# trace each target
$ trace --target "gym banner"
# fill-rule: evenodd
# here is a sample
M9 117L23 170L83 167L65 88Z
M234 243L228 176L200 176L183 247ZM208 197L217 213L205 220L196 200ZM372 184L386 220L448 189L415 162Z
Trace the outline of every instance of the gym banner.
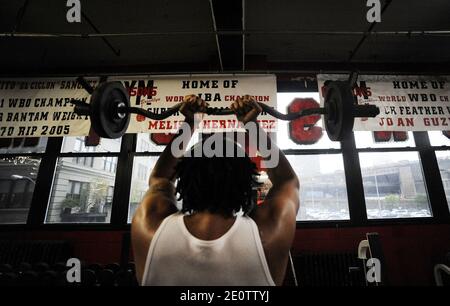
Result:
M175 75L177 76L133 77L128 78L120 77L107 79L111 81L121 81L129 93L131 106L144 108L153 112L159 113L181 102L184 96L191 94L197 95L206 101L213 108L228 108L237 97L247 94L254 96L257 101L276 108L276 75ZM184 117L180 112L164 120L152 120L135 114L131 115L130 125L127 132L132 133L144 132L169 133L177 130ZM238 129L238 122L234 115L221 116L217 115L203 115L200 127L203 131L230 131ZM268 114L261 114L258 119L263 129L270 130L275 130L277 120Z
M418 131L441 130L450 130L450 84L448 76L396 76L374 75L359 75L357 85L354 89L354 94L357 96L358 104L374 104L380 108L380 114L375 118L355 118L354 130L369 131ZM348 80L348 75L324 74L317 75L321 105L323 105L324 95L323 85L326 80Z
M0 79L0 138L23 137L47 137L75 135L88 135L90 127L90 122L86 116L80 117L73 112L74 106L69 102L73 99L78 99L88 102L90 95L76 82L75 78L41 79L33 79ZM94 87L98 84L98 78L86 78L89 84Z
M71 99L79 99L89 103L90 95L76 82L76 78L38 79L0 79L0 138L25 137L84 136L89 134L90 126L90 119L86 116L78 116L73 112L74 106L70 103ZM174 76L145 76L108 78L108 81L120 80L129 93L131 105L141 107L154 112L161 112L181 102L184 96L190 94L199 95L213 107L229 107L238 95L250 94L254 96L256 100L274 107L276 106L276 77L272 75L178 75ZM167 119L158 121L148 119L132 113L130 123L127 133L151 132L168 133L176 131L184 117L178 113ZM222 116L212 116L204 115L201 127L206 131L227 130L227 131L238 129L238 123L234 115ZM262 127L268 130L276 129L276 119L266 114L262 114L259 118ZM85 78L93 88L98 85L98 78Z

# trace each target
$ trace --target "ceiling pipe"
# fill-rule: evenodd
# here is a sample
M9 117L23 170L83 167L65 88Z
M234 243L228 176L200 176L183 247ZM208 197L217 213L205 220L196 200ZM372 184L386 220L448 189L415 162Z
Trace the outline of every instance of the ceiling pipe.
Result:
M104 42L113 52L116 56L120 56L120 49L115 49L113 45L107 40L106 36L99 36ZM100 34L101 35L102 33L100 31L88 17L84 12L80 12L82 13L82 17L86 20L98 35Z
M446 66L442 67L442 63L432 63L432 68L429 63L420 63L420 67L412 69L410 63L402 63L400 69L398 66L386 68L374 68L374 63L362 63L370 66L361 67L359 73L366 75L378 74L389 75L414 75L421 76L426 75L435 76L440 75L447 76L449 71L450 63L445 63ZM130 73L128 68L126 72L122 71L118 72L116 68L114 71L101 70L97 71L82 71L84 77L97 77L101 76L112 77L135 77L137 76L149 78L163 76L171 76L175 75L182 76L205 75L224 74L224 71L214 70L150 70L135 70ZM304 76L314 76L317 74L347 74L355 69L354 67L340 66L338 67L319 68L309 67L302 69L295 68L291 69L254 69L243 71L239 70L235 71L231 70L225 72L225 75L238 76L236 75L275 74L282 74L293 75L298 74ZM72 77L76 79L80 72L69 71L65 72L55 72L43 71L28 73L13 71L1 71L0 77L7 78L19 78L30 77L28 78L43 77L51 78L60 77ZM378 62L375 67L380 67Z
M23 6L19 9L17 14L16 17L16 21L12 29L11 34L15 34L16 30L17 31L21 24L25 14L25 12L28 6L29 2L29 0L25 0Z
M378 22L372 22L369 28L363 35L363 36L358 43L355 48L351 52L347 61L349 62L353 59L355 55L362 45L369 35L367 34L372 32L377 23ZM384 6L382 7L381 12L381 17L383 14L391 3L392 3L392 0L386 0L386 2Z
M216 44L218 52L219 62L221 71L223 71L223 65L221 52L218 34L217 28L214 11L212 0L209 0L210 6L211 14L215 36Z
M425 36L450 37L450 30L438 30L422 31L418 30L410 31L373 31L369 32L357 31L290 31L285 31L191 31L169 32L141 32L119 33L92 33L88 34L68 33L43 33L21 32L12 33L10 32L4 32L0 33L0 37L12 37L35 38L94 38L113 37L166 36L199 35L246 35L250 34L257 35L287 35L310 36L359 36L363 35L370 36L405 36L409 37L414 36Z

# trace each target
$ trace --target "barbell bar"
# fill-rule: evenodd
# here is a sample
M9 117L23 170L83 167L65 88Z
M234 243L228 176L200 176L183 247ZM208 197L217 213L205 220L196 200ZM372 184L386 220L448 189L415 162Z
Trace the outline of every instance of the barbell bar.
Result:
M137 114L153 120L164 120L178 112L183 102L177 104L162 113L156 113L137 107L131 107L128 93L122 83L117 81L102 83L94 89L82 78L77 78L80 83L91 95L90 104L74 99L70 102L75 105L74 112L79 115L90 117L92 127L99 136L105 138L118 138L125 134L129 124L131 114ZM315 115L324 115L325 128L329 137L332 141L341 141L346 135L352 131L355 117L376 117L380 112L378 107L374 105L357 105L349 81L329 81L326 86L325 92L324 107L306 109L296 112L284 114L265 104L258 102L263 111L280 120L291 121L303 117ZM204 113L211 115L230 115L234 114L233 110L226 108L214 108L208 107Z

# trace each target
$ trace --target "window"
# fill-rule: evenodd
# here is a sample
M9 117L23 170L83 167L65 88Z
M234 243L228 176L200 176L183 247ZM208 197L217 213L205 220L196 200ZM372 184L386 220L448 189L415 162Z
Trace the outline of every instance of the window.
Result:
M44 153L45 151L48 139L45 137L33 137L31 138L0 138L0 154L16 154L37 153Z
M85 137L73 136L68 137L64 137L62 146L61 153L74 153L78 152L81 153L96 152L100 153L113 152L119 152L121 148L121 138L113 139L101 138L99 145L95 146L85 146Z
M418 152L370 152L366 153L359 153L368 219L402 218L425 217L430 217L431 213L422 171L419 159Z
M114 173L116 171L117 163L117 158L113 157L103 157L103 162L104 160L103 166L103 170Z
M68 137L65 140L63 145L63 149L67 149L69 145L73 145L73 152L87 153L88 152L94 152L96 151L96 147L89 146L85 146L84 143L84 137ZM93 167L93 159L94 158L90 157L80 156L82 157L74 157L74 163L75 163L81 166L89 167ZM68 138L70 139L66 140Z
M311 126L312 122L306 122L302 125L295 127L287 121L278 120L278 129L275 136L277 144L282 150L289 150L287 157L300 180L300 207L297 217L297 221L345 220L349 219L348 201L343 161L339 142L334 142L329 139L323 126L322 117L318 117L314 127ZM319 94L315 91L310 93L277 93L277 108L280 112L287 113L290 107L293 111L298 111L305 107L319 107ZM270 187L270 182L264 179L263 189L258 192L261 201ZM310 150L315 150L313 155Z
M69 185L68 192L65 197L71 199L76 200L80 200L82 197L84 201L85 200L87 199L84 199L87 194L89 190L89 183L85 182L73 181L69 180Z
M431 146L450 146L450 138L445 135L449 135L450 137L450 133L445 132L441 131L429 131L428 134Z
M110 221L118 157L121 147L121 138L115 139L100 138L98 146L87 146L85 142L87 137L64 137L62 144L60 156L57 161L57 164L46 214L45 223L109 223Z
M83 152L84 144L84 142L82 138L78 137L77 136L74 140L74 152Z
M382 132L360 131L354 131L356 147L359 148L381 148L408 147L415 147L414 137L412 132Z
M115 181L115 171L105 170L104 157L90 157L92 160L92 167L88 168L82 167L78 164L73 162L74 158L68 157L62 157L58 159L57 166L52 185L52 189L46 217L46 223L108 223L110 220L114 185ZM117 165L117 157L110 157L110 164Z
M0 158L0 224L9 224L26 223L30 206L32 199L36 182L37 174L38 173L41 159L36 157L20 156L13 156Z
M138 143L138 152L149 152L152 148L151 139L150 141L150 136L149 134L148 138L144 136L143 138L142 134L138 134L140 135ZM148 139L145 139L146 138Z
M136 152L162 152L165 147L164 145L158 145L152 140L151 139L151 134L149 133L141 133L137 134L137 141Z
M93 158L91 157L75 157L74 160L75 163L82 166L89 167L93 167Z
M138 172L137 176L139 180L144 181L148 178L149 174L149 172L148 167L142 164L139 164L138 167Z
M384 223L383 219L393 223L406 219L421 218L433 221L439 216L432 216L432 211L442 211L442 205L450 205L450 138L446 136L448 132L432 131L425 133L401 132L376 132L354 131L355 148L346 148L345 155L356 151L355 156L344 156L340 143L330 141L322 124L321 117L316 121L298 122L291 136L289 130L292 123L278 120L278 130L271 134L272 138L285 153L300 180L300 207L297 217L297 221L310 222L320 224L324 221L350 221L350 212L359 217L358 205L366 205L368 220L351 220L366 225ZM148 189L148 178L165 145L157 145L158 140L167 141L171 135L143 133L125 136L126 142L122 143L122 139L100 139L98 146L86 146L85 137L0 139L0 224L23 224L36 222L36 216L29 216L30 206L44 194L50 193L44 223L59 223L80 224L110 224L112 207L123 205L122 200L128 197L129 205L127 218L129 223ZM437 169L425 169L427 174L440 173L447 203L432 203L426 189L436 180L425 181L420 156L430 152L436 155ZM294 111L311 106L316 107L319 102L319 93L279 93L277 109L285 114L289 107ZM352 176L352 169L344 169L344 157L346 162L359 157L362 178L361 182L355 182L358 187L362 183L365 201L351 205L355 211L349 211L349 201L359 200L346 195L352 195L354 186L346 185L346 173ZM266 173L262 172L259 180L263 183L256 191L259 202L263 201L271 185ZM116 177L119 155L123 169L131 169L131 185L127 177ZM427 144L427 134L432 147L416 146L415 140ZM121 186L121 192L114 198L116 180ZM197 132L192 138L190 145L196 143L200 137ZM51 190L36 190L39 194L34 194L37 179L41 188ZM123 216L119 216L114 226L119 226ZM435 165L432 160L422 164L426 166ZM127 153L122 155L122 144ZM48 168L55 163L55 169ZM123 192L129 188L129 195Z
M364 132L354 131L356 147L358 148L366 205L368 219L386 219L432 217L423 174L418 152L416 151L414 137L412 132ZM403 151L392 151L397 148Z
M151 171L156 163L158 156L138 156L134 157L133 164L132 180L131 184L130 199L128 217L128 222L131 222L133 216L138 206L148 189L148 181Z
M356 146L358 150L362 175L364 192L368 219L386 219L409 218L431 217L431 211L420 160L412 132L359 132L354 132Z
M300 180L300 208L297 216L297 220L302 221L330 220L349 220L349 215L347 193L343 162L341 154L318 154L314 155L287 155L288 159Z

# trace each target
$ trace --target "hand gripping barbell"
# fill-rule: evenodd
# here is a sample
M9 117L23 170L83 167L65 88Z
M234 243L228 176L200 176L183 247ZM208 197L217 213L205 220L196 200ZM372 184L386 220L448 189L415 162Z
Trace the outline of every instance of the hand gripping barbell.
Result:
M78 78L79 83L91 94L90 104L75 99L71 101L75 106L74 111L76 114L90 117L92 127L99 136L105 138L118 138L125 134L129 124L131 112L155 120L163 120L178 112L183 102L177 104L165 111L159 114L137 107L131 107L128 93L120 81L102 83L94 89L82 78ZM374 105L357 105L348 81L329 81L326 86L326 91L324 102L324 107L305 109L301 111L285 114L279 112L266 104L258 103L261 107L263 111L273 116L278 119L290 121L307 116L322 114L324 115L325 127L329 138L334 141L341 141L346 135L352 131L355 117L375 117L380 113L379 108ZM230 115L235 113L230 109L207 108L205 113L209 115Z

